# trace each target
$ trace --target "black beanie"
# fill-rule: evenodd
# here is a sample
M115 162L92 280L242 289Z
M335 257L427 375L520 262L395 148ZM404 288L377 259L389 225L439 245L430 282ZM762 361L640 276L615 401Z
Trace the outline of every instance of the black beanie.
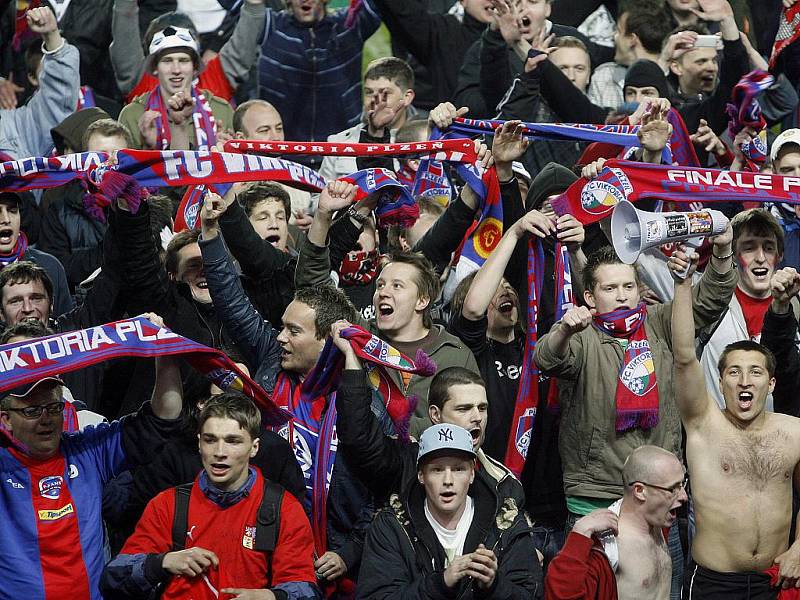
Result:
M566 167L558 163L552 162L546 165L536 176L531 183L525 201L525 208L527 212L533 209L539 209L547 198L552 195L563 193L570 185L578 179L578 176Z
M640 59L633 63L629 68L626 74L624 85L627 86L631 85L638 88L651 86L657 89L660 97L664 98L668 97L668 87L667 80L660 66L655 62L645 59Z

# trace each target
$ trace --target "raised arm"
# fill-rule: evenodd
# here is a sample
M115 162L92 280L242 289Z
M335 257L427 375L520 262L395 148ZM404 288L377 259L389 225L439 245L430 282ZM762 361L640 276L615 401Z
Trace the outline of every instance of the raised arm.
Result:
M672 305L672 348L674 363L674 388L676 400L684 426L688 429L697 425L708 413L712 407L716 410L716 404L706 390L706 384L703 372L695 350L695 322L693 312L692 280L691 275L696 268L697 258L696 252L692 251L692 259L689 274L685 279L674 278L674 297ZM685 253L679 250L669 259L670 270L674 273L686 268L689 263Z
M153 392L151 398L151 407L156 417L169 420L176 419L180 416L183 402L183 390L180 369L176 358L166 357L156 357L156 377ZM144 314L149 320L160 327L164 327L163 321L155 314Z
M235 89L247 79L249 73L259 54L259 38L263 31L266 17L266 9L264 5L264 0L244 0L236 25L231 36L220 50L219 55L223 70L231 86ZM225 126L231 126L227 122Z
M793 267L787 267L774 273L771 283L772 302L764 317L760 343L773 352L776 362L781 368L775 373L776 383L773 392L774 409L776 413L782 413L796 416L800 416L800 394L796 393L800 385L800 352L797 346L798 321L793 312L790 300L800 292L800 275Z
M272 365L273 376L269 384L274 383L274 378L279 368L281 350L276 338L277 334L269 322L263 319L251 302L244 289L219 231L218 219L221 213L223 201L218 195L211 193L206 196L201 213L202 232L199 243L203 258L204 270L215 311L240 351L244 354L253 373L262 364Z
M123 96L127 96L134 88L141 77L145 60L144 50L139 37L139 9L137 0L115 0L113 8L112 25L112 32L113 40L109 48L112 65L117 85Z
M339 332L350 324L339 320L332 327L331 335L335 344L345 355L345 366L336 396L337 419L337 434L342 450L349 459L349 463L358 477L376 497L378 501L385 500L391 492L399 490L403 475L403 450L399 443L385 435L371 409L372 398L364 369L348 341L340 337Z

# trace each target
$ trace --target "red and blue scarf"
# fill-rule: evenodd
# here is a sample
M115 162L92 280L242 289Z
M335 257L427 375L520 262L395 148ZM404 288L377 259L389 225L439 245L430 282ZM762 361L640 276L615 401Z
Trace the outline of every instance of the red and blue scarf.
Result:
M737 83L732 93L732 103L727 104L726 111L730 120L728 130L731 140L747 126L754 128L760 135L749 142L742 144L741 151L747 160L749 169L756 172L766 162L767 152L765 141L761 133L766 127L766 121L763 115L757 98L774 83L774 77L766 71L760 70L754 70L747 74Z
M280 372L273 396L282 408L292 415L288 428L288 435L306 479L307 499L311 505L312 526L317 554L322 555L327 549L326 529L327 519L327 496L333 472L337 448L335 395L345 362L344 356L328 337L315 367L300 385L296 385L285 371ZM381 396L390 417L400 435L407 437L408 423L415 406L393 382L388 375L387 369L428 376L435 372L435 364L420 350L413 362L386 342L357 326L351 326L341 332L342 337L349 340L357 356L364 362L369 381Z
M591 180L580 178L552 202L553 209L558 215L571 214L584 225L600 221L611 214L615 205L623 198L633 202L645 198L649 198L682 203L699 202L705 205L715 202L781 202L794 205L800 203L800 178L747 171L726 171L714 169L679 167L615 160L608 160L599 176Z
M261 410L264 424L279 425L288 421L289 415L278 409L266 392L237 366L229 357L219 350L208 347L154 324L141 316L84 329L37 338L0 346L0 395L21 385L36 382L45 377L58 375L121 357L151 357L180 355L213 383L222 389L238 390L251 398Z
M533 441L533 432L537 413L540 409L557 410L558 394L555 378L546 378L548 385L545 406L541 405L539 394L542 375L534 359L534 352L538 337L539 304L543 287L545 264L544 252L541 239L532 235L529 240L527 277L528 291L527 332L523 357L522 374L519 384L504 463L517 477L521 475L530 446ZM571 271L567 246L556 242L555 247L555 320L560 320L565 312L574 305Z
M622 363L619 371L616 395L616 432L621 433L636 427L650 429L658 424L659 416L659 402L654 362L645 329L646 305L642 303L631 309L621 309L604 314L594 314L593 324L599 331L619 339L627 339Z
M24 232L20 231L14 247L10 253L6 255L0 254L0 270L5 267L20 260L25 254L28 248L28 242L27 237Z
M88 86L79 86L79 97L77 107L75 111L97 106L95 97L94 92L92 88Z
M195 85L191 86L191 96L194 101L192 120L195 136L195 150L202 151L207 151L216 144L216 133L215 122L210 105L204 94ZM159 86L155 87L148 95L145 101L145 110L154 110L160 114L156 119L156 126L158 139L157 143L160 150L169 150L171 142L171 134L168 116L168 110Z

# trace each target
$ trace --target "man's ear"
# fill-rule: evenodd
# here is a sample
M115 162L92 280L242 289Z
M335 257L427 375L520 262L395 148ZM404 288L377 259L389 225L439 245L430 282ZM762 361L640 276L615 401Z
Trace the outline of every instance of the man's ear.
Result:
M413 102L415 97L415 91L412 89L407 89L404 94L403 100L406 107L410 106Z
M429 298L424 296L420 296L416 301L415 310L421 313L431 302Z
M11 424L10 418L10 414L5 411L0 411L0 423L4 428L13 433L13 428Z
M417 474L418 482L423 485L424 485L423 479L423 475L421 470L418 470Z
M676 60L672 60L669 65L670 71L679 78L683 73L683 69L680 63Z
M595 300L592 292L588 290L584 290L584 300L588 307L591 308L595 308Z
M251 458L255 457L258 452L260 445L260 440L257 436L253 441L252 447L250 452L250 456Z
M434 405L430 405L428 411L429 417L434 425L442 422L442 417L440 409Z

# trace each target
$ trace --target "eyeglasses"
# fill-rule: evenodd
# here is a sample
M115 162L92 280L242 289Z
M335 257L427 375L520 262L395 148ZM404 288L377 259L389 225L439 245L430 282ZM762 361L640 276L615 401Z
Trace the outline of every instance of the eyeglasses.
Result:
M28 406L21 408L8 408L4 410L20 413L24 418L31 419L38 419L43 413L46 410L49 415L57 415L63 412L66 403L63 401L57 401L44 405Z
M681 490L685 490L688 485L689 481L689 476L687 472L682 481L670 487L665 487L653 484L648 483L643 481L634 481L629 483L628 486L631 486L635 483L640 483L645 486L650 487L661 490L670 494L673 496L677 495Z

